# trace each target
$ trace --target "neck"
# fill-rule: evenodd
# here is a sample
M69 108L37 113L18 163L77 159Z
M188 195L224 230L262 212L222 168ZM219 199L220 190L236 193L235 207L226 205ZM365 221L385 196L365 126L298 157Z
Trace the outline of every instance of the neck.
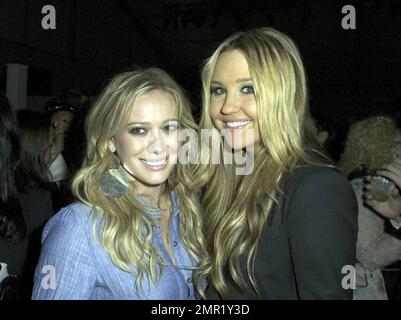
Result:
M167 191L165 184L163 184L155 186L148 186L144 185L141 183L135 182L135 186L138 194L142 197L153 206L158 208L163 209L166 207L166 202L165 198Z
M165 183L158 185L152 186L144 184L138 181L132 173L122 164L122 167L132 178L134 182L136 190L138 195L142 197L151 205L160 209L164 209L167 205L168 200L165 200L165 196L167 192L166 184ZM168 199L168 194L166 198Z

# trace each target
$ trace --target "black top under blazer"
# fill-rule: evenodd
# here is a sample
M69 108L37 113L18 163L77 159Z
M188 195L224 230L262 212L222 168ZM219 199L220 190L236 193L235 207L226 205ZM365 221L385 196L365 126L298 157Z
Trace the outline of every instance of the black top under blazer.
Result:
M285 179L283 191L284 195L279 198L279 204L275 206L269 218L266 229L260 240L255 260L255 278L260 292L260 296L250 292L242 292L231 285L231 294L229 299L278 299L282 300L293 299L352 299L352 289L346 290L342 288L342 279L347 274L342 274L342 268L346 265L354 265L356 260L357 220L357 212L358 208L354 191L346 178L334 168L321 166L305 166L297 169ZM209 291L208 299L220 299L213 287ZM246 276L244 259L241 264L244 276Z

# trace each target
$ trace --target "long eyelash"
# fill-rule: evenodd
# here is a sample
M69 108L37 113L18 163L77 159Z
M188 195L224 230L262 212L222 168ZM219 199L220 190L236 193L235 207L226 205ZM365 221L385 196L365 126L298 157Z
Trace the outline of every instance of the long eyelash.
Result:
M253 91L251 92L254 93L255 91L253 86L251 85L247 85L241 88L241 91L245 89L248 91ZM248 93L250 92L246 92Z
M142 135L146 134L146 130L142 128L133 128L129 131L131 134L138 135ZM138 132L138 131L142 130L141 131L143 130L143 132Z
M224 92L224 89L220 87L211 87L210 89L210 93L213 94L222 94L217 92L217 91L221 91L220 90Z

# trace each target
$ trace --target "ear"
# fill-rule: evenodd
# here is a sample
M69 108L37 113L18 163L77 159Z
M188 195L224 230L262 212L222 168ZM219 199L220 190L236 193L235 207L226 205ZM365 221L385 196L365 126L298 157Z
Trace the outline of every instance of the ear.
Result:
M109 149L113 154L116 150L114 139L114 137L113 137L107 141L107 145Z

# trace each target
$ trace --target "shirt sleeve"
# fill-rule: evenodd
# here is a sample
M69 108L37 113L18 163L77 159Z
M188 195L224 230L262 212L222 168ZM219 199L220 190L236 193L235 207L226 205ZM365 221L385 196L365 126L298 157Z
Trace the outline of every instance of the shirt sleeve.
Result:
M326 168L308 174L302 178L290 199L287 214L287 229L298 294L301 299L352 299L352 289L343 289L342 281L346 274L342 274L343 267L347 265L354 266L356 257L357 221L357 205L354 192L348 180L338 172L332 169Z
M96 283L96 274L93 267L94 263L93 258L91 255L89 242L92 237L87 224L90 220L82 217L71 208L67 207L62 209L55 217L50 220L44 229L43 233L41 255L35 273L34 287L32 297L33 300L83 300L90 299Z

